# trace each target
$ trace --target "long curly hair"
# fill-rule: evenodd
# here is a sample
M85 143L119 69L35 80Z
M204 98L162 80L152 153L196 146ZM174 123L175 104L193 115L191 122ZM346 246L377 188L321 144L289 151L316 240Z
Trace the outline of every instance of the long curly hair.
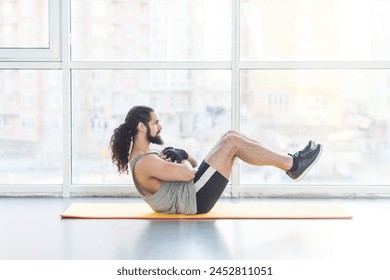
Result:
M110 145L112 162L116 165L119 173L124 173L129 174L128 166L129 160L129 156L134 138L138 132L137 129L137 125L141 122L147 125L151 118L150 113L154 111L152 108L145 106L135 106L130 109L125 119L125 122L115 129L113 134L111 138Z

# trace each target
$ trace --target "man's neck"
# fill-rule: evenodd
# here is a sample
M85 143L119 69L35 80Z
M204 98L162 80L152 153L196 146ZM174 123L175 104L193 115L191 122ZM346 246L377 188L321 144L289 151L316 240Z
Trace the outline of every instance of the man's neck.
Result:
M133 154L137 154L149 152L150 150L150 142L145 140L138 139L134 139L134 141L132 151L131 153Z

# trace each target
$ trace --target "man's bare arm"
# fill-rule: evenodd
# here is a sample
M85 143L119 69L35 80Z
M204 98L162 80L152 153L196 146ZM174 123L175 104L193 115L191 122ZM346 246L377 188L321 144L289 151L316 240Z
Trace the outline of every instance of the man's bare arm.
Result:
M190 181L196 176L191 164L186 160L184 160L180 163L169 162L163 159L156 155L148 155L138 162L137 166L141 172L146 173L147 176L153 177L163 181Z

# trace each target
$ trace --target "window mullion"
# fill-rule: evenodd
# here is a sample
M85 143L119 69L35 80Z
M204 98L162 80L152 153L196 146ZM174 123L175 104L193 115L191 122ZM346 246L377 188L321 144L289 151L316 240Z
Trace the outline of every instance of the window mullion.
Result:
M232 101L232 129L239 130L240 126L240 72L239 68L240 54L240 1L238 0L232 0L232 6L233 4L232 13ZM240 182L239 177L240 172L239 161L235 161L232 171L232 197L239 197L239 186Z
M70 57L70 19L70 0L63 0L62 3L62 49L62 66L63 88L63 197L70 197L71 177L71 80Z

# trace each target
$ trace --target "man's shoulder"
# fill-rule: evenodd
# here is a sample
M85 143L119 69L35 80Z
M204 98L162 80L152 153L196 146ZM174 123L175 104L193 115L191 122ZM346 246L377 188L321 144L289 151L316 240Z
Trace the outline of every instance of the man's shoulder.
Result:
M160 163L164 161L159 157L158 153L149 153L144 155L138 160L138 164L141 165L149 165L153 163Z

